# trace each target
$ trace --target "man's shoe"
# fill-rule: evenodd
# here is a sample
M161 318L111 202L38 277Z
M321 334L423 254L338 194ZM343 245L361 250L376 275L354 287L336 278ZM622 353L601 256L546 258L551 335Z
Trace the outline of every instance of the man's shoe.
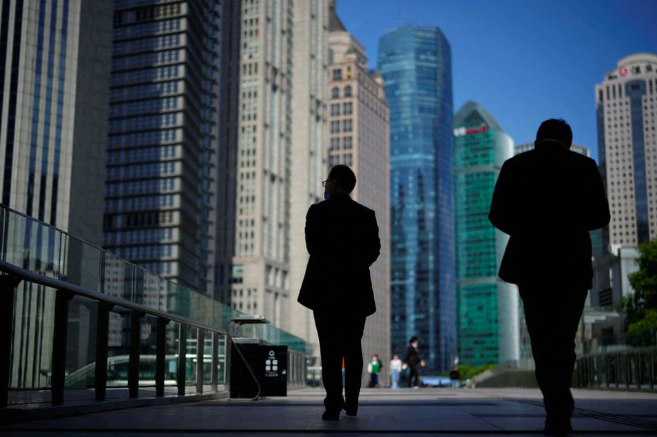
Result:
M351 417L357 417L358 413L357 407L356 409L347 409L345 410L346 414L346 416Z
M340 411L335 412L333 411L328 411L328 410L324 412L322 416L322 420L329 421L338 421L340 417Z

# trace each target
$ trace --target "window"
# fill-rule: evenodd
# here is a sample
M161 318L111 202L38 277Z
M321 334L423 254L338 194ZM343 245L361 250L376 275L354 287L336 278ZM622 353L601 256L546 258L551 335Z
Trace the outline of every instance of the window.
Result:
M332 73L333 73L333 80L342 80L342 70L340 69L334 69Z
M340 127L340 122L338 121L332 121L331 124L331 133L339 133Z
M337 104L332 104L331 107L331 114L332 116L336 116L340 115L340 107L339 103Z
M344 155L344 164L348 166L352 166L353 164L352 154L351 153L349 154Z
M330 150L339 150L340 148L340 138L336 138L338 137L334 138L331 138Z
M344 96L347 97L351 97L352 95L352 87L350 86L346 86L344 90Z
M345 137L344 140L343 145L344 149L352 149L353 143L353 138L349 136L350 137Z
M332 167L339 164L339 156L330 156L329 159L329 166Z
M351 102L345 102L343 105L343 113L344 115L348 115L352 114L353 107L353 103Z
M350 119L346 120L344 120L344 132L352 132L352 120Z
M334 87L332 90L332 98L335 99L339 98L339 89L338 87Z

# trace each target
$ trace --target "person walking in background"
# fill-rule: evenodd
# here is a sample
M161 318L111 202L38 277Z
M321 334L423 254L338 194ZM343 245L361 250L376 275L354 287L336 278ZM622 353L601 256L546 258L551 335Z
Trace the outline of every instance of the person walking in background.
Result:
M356 184L356 176L348 166L339 165L332 167L327 180L323 182L325 201L310 206L307 214L305 232L307 249L310 255L298 299L300 304L312 310L318 334L322 364L322 379L327 393L324 402L326 411L322 414L322 420L339 420L340 410L345 409L348 416L357 416L363 366L361 341L367 316L374 314L376 309L369 268L376 260L380 253L379 231L374 211L352 200L349 196ZM341 365L344 358L345 365L345 399L342 395L342 380Z
M575 360L574 341L588 291L592 286L592 251L589 231L605 227L610 222L610 211L603 184L594 160L569 150L572 143L572 129L563 119L549 119L540 125L533 150L512 157L503 164L494 191L489 216L490 223L510 236L499 272L500 278L508 282L518 284L536 367L536 378L543 395L546 415L544 432L548 435L565 435L572 430L571 424L574 402L570 389Z
M455 366L451 368L450 377L452 387L458 388L460 383L460 372L459 372L457 367Z
M412 385L417 389L419 385L419 371L418 366L423 363L420 359L418 352L418 338L414 335L409 342L410 343L405 355L404 361L408 366L409 370L407 387L408 385L409 389Z
M399 383L400 375L402 368L402 361L396 353L390 363L391 377L391 388L396 389L394 388L399 388Z
M371 360L368 365L368 372L370 375L369 387L374 388L378 387L379 381L379 375L382 368L382 364L377 354L374 354Z

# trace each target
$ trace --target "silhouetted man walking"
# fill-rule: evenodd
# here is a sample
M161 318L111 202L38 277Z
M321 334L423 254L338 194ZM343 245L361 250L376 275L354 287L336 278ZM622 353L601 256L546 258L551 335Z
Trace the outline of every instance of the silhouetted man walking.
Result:
M351 199L350 194L356 185L356 178L352 170L344 165L337 165L331 169L328 179L323 183L325 188L325 201L312 205L307 214L305 231L307 248L310 256L298 300L302 304L313 311L320 344L322 363L322 376L327 395L324 402L326 410L322 416L323 420L338 420L343 407L349 416L357 416L363 364L361 343L366 317L374 313L376 309L369 268L378 258L381 248L378 233L378 227L374 212ZM345 388L346 402L342 395L342 361L344 357L345 367Z
M502 168L494 191L489 217L491 223L510 237L499 271L500 278L508 282L518 284L525 311L526 320L536 367L536 377L543 396L547 415L544 432L549 435L565 435L572 429L570 424L574 403L570 389L575 360L574 341L588 291L592 286L591 243L589 231L606 226L610 219L609 207L597 166L593 160L569 150L572 142L572 128L563 120L550 119L542 123L537 132L534 150L520 154L506 161Z

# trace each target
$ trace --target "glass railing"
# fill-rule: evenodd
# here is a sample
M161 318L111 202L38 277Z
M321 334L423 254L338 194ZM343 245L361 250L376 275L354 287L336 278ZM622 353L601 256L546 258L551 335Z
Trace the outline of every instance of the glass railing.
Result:
M83 241L60 230L4 206L0 204L0 259L27 270L161 311L221 330L227 331L230 320L243 314L241 312L199 293L128 262L98 247ZM240 328L238 334L248 336L254 334L260 339L273 344L285 345L298 352L305 353L305 344L304 340L271 325L260 325L254 329L249 327Z

